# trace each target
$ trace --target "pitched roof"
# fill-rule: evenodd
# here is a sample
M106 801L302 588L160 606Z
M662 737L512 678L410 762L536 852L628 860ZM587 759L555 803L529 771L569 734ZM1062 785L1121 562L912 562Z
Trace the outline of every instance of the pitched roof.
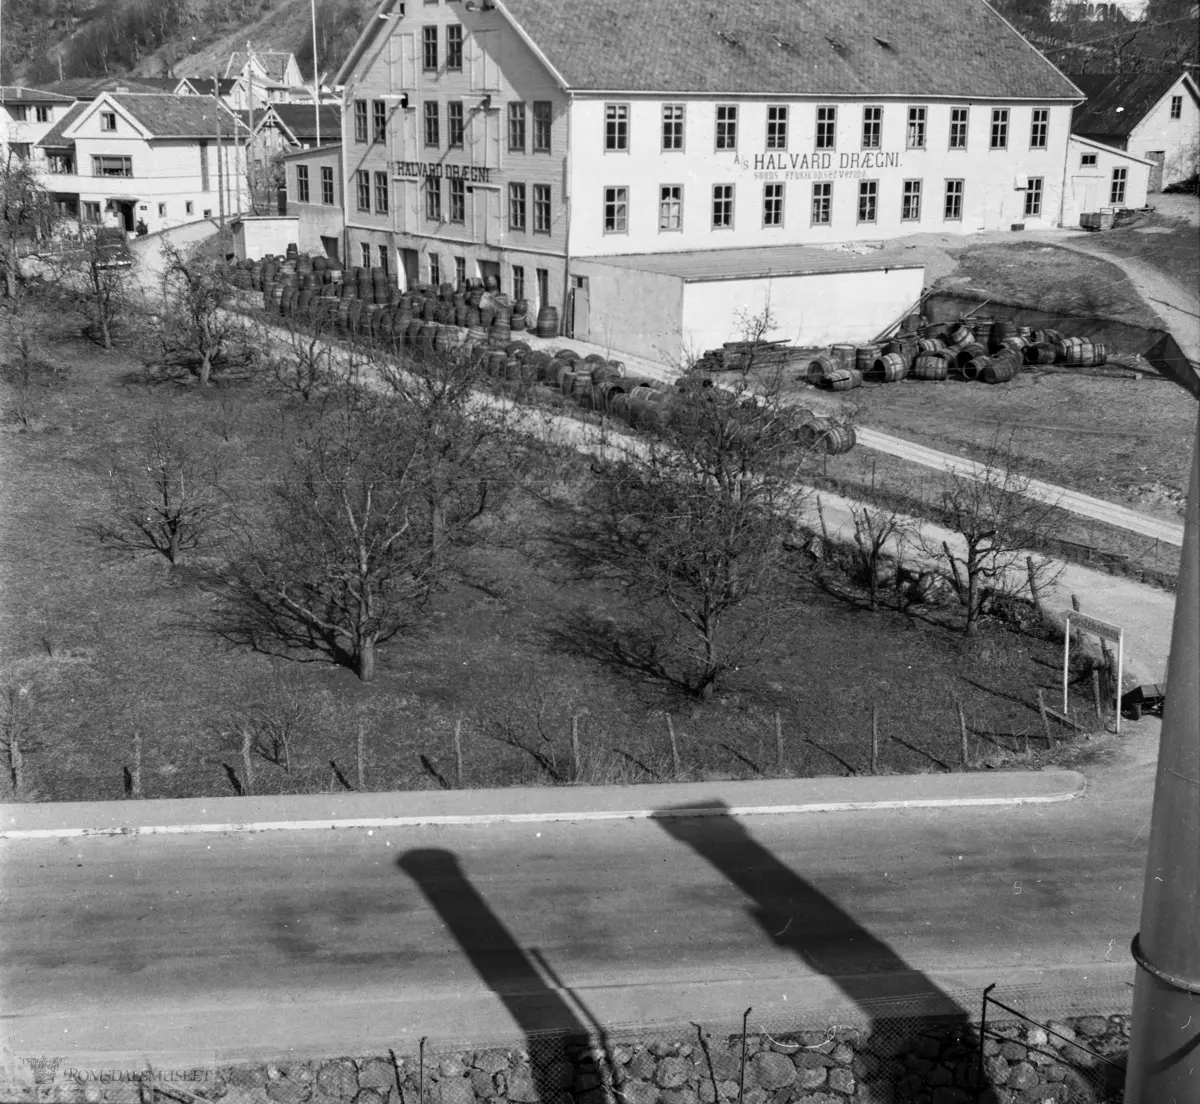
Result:
M1083 74L1071 78L1087 96L1086 104L1076 107L1073 114L1072 129L1073 133L1127 137L1134 128L1180 78L1182 71L1128 74Z
M206 95L212 95L214 87L214 78L209 76L192 76L184 78L197 94ZM238 77L215 77L217 94L221 96L226 96L232 93L238 82Z
M67 128L72 125L89 106L89 101L81 101L75 103L54 125L37 144L38 147L60 149L69 147L72 143L63 137Z
M503 0L497 0L571 87L581 89L735 94L957 97L1019 99L1079 99L1075 86L982 0L762 0L736 5L716 0Z
M313 105L298 103L278 103L270 106L269 113L277 117L279 121L299 141L315 140L316 130ZM322 105L320 109L320 131L323 138L335 138L340 142L341 126L341 109L336 105Z
M249 52L239 51L232 54L226 69L226 74L241 74L252 56L258 61L269 80L275 83L282 83L286 80L289 61L294 56L288 51L254 50Z
M40 104L55 103L71 103L75 101L73 97L22 86L6 86L0 85L0 103L36 103Z
M43 85L44 90L66 96L73 99L92 100L105 91L114 91L123 88L133 92L143 91L148 92L160 91L153 85L143 82L141 78L126 76L108 76L110 77L73 78Z
M210 96L179 96L164 94L131 93L127 94L110 94L110 99L125 110L155 138L213 138L217 132L219 115L219 124L226 137L232 136L236 121L231 113Z
M133 78L140 86L150 89L167 92L172 92L182 82L183 78L175 77L155 77L137 76Z

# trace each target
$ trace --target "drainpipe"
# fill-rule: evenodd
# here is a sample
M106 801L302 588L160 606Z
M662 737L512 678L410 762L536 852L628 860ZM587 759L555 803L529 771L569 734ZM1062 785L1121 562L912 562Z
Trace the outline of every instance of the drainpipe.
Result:
M1139 933L1134 937L1131 950L1137 966L1125 1090L1125 1104L1189 1104L1200 1094L1200 907L1200 423L1198 419L1192 462L1156 778Z
M573 93L568 90L566 153L563 160L564 170L563 190L565 214L565 223L563 256L564 260L563 287L563 300L560 333L566 337L568 318L568 312L570 308L570 238L572 214L571 133L571 120L574 102ZM573 318L571 329L573 335Z

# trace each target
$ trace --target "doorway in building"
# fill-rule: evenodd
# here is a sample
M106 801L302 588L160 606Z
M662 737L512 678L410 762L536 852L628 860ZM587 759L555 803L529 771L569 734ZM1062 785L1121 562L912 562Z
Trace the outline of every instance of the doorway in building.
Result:
M501 265L497 262L480 260L479 264L480 274L484 281L485 288L498 292L502 292L501 277Z
M332 236L328 236L322 235L320 238L321 244L327 258L334 260L339 260L339 238Z
M1144 156L1152 162L1149 174L1147 189L1148 193L1157 193L1162 191L1165 156L1165 151L1147 151Z
M110 215L114 216L118 227L127 233L133 233L135 228L134 209L134 202L114 199L108 201L107 210Z
M571 336L579 340L589 340L590 323L589 318L590 310L588 281L586 276L573 276L572 281L570 312Z
M406 290L412 290L420 281L420 260L418 250L402 247L399 251L402 269L404 276Z

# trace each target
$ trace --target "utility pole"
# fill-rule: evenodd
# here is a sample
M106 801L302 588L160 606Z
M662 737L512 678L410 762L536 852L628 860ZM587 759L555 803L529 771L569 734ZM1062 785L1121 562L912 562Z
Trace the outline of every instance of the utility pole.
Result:
M1125 1104L1182 1104L1200 1099L1200 855L1200 419L1193 451L1156 777L1142 905L1140 930L1130 948L1137 966L1125 1087Z
M316 21L316 0L310 0L312 32L313 62L313 89L315 120L314 120L316 146L319 150L321 144L320 123L320 97Z
M216 163L218 179L219 219L219 226L222 233L225 229L225 189L221 116L221 106L217 94L219 86L215 69L213 74L214 88L214 96L216 127Z

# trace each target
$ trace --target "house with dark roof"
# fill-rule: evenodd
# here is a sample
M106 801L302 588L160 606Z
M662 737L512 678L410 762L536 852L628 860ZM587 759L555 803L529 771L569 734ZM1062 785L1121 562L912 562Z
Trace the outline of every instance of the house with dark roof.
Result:
M1150 193L1161 191L1163 187L1195 176L1200 169L1200 89L1194 76L1184 70L1127 74L1085 74L1071 78L1088 99L1076 108L1072 120L1072 133L1087 139L1123 150L1153 163L1148 188Z
M231 215L249 207L244 150L248 132L235 115L213 97L152 93L102 91L94 100L78 102L38 143L48 159L47 185L61 211L72 213L84 221L114 225L132 233L140 221L151 231L224 213Z
M224 77L238 81L238 93L230 103L240 109L265 107L268 103L311 103L312 97L311 73L308 79L302 74L293 54L283 51L249 49L232 53ZM322 87L321 102L334 102L333 92Z
M810 250L832 250L845 260L861 243L924 231L961 233L1059 224L1072 107L1084 99L1081 91L993 9L979 0L762 0L742 5L696 0L488 0L475 3L382 0L334 81L344 87L342 137L348 263L398 265L408 282L494 276L506 292L564 310L568 331L597 338L622 313L621 327L679 358L681 333L702 343L730 330L737 309L758 310L769 295L783 336L826 341L825 326L845 340L878 331L903 310L915 278L895 270L878 279L853 276L837 303L858 303L852 318L812 290L823 271ZM648 271L643 258L663 253L694 260L694 273ZM758 273L705 260L726 250L754 258ZM656 303L649 289L669 286L670 304ZM604 258L606 275L583 265ZM672 316L660 328L653 312Z

